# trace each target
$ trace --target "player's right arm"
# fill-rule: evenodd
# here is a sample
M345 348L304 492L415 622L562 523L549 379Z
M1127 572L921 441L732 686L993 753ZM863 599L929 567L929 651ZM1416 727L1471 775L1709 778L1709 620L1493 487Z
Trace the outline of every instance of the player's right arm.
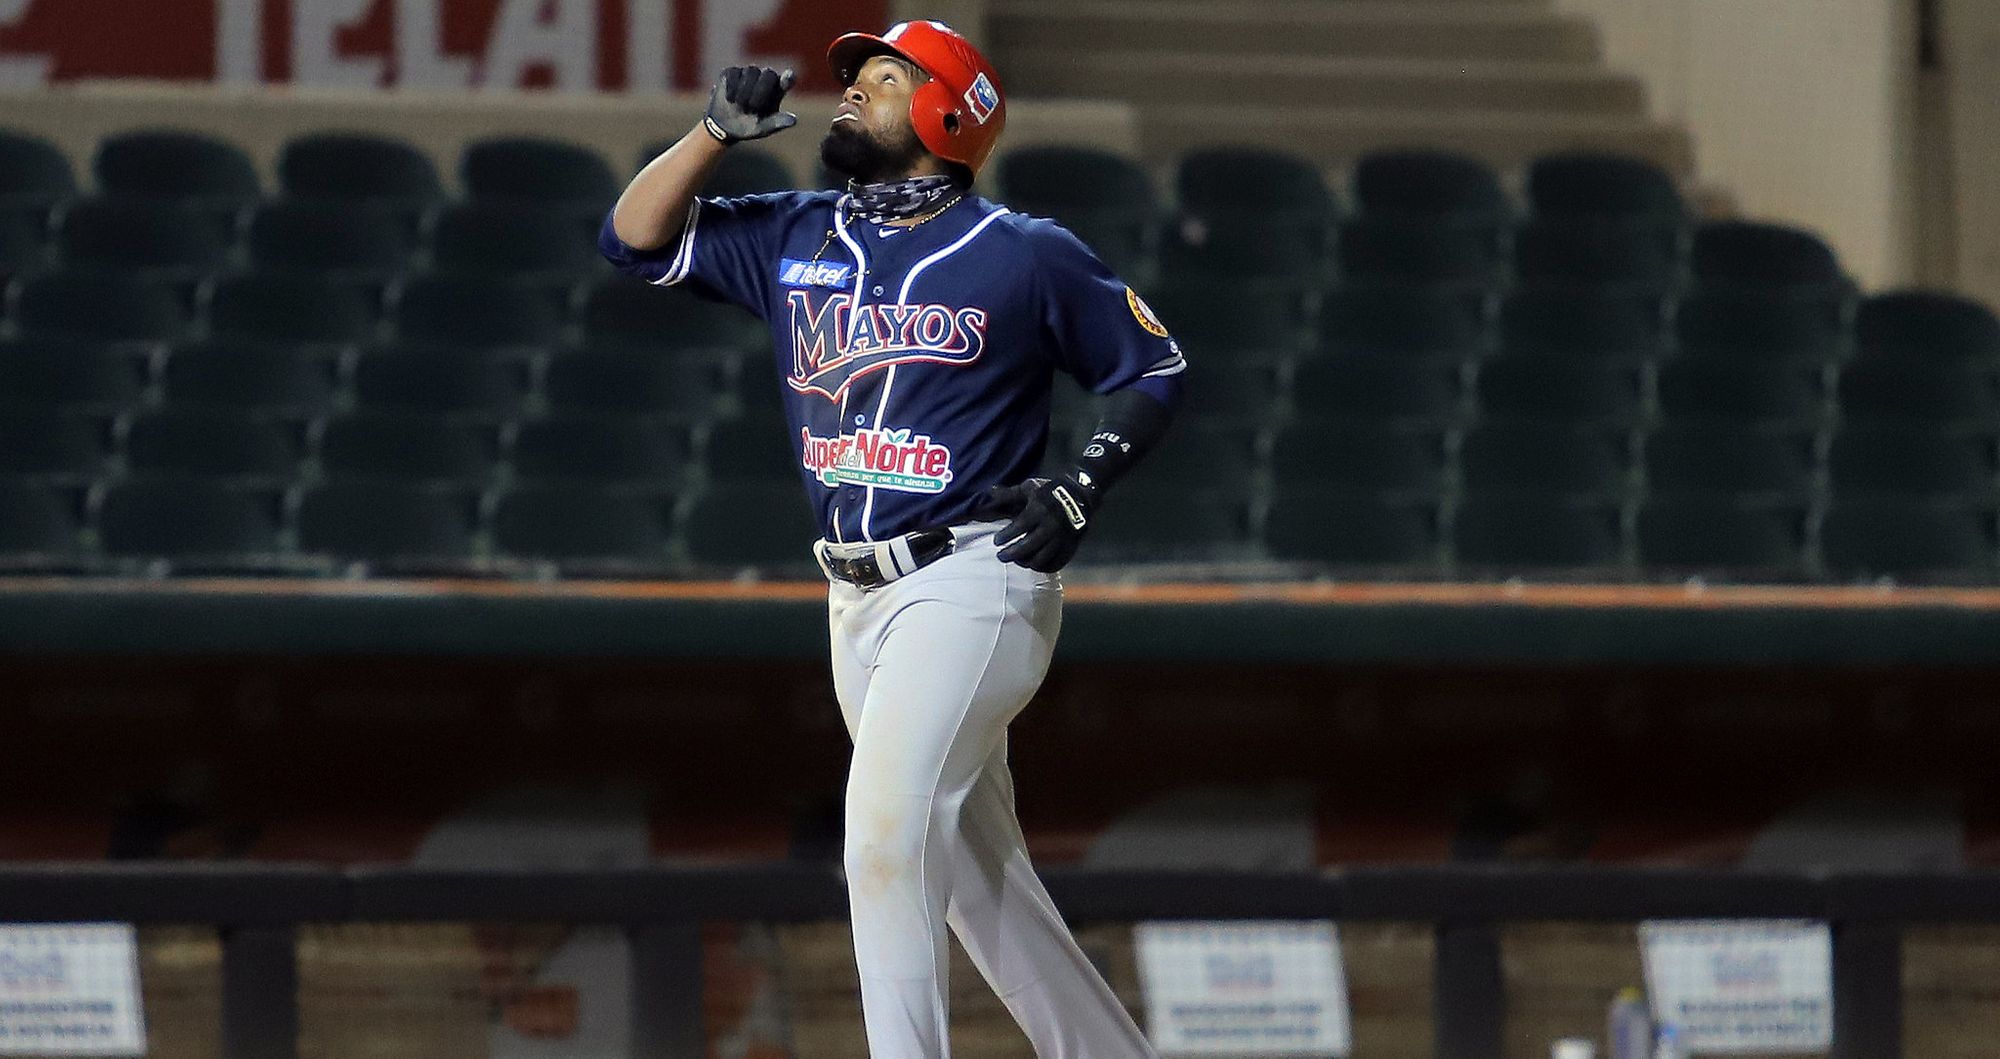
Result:
M709 108L702 122L642 169L620 197L611 214L611 230L627 249L645 254L674 244L686 225L694 198L730 144L768 136L796 125L797 115L778 109L794 81L794 72L760 67L730 67L711 90Z

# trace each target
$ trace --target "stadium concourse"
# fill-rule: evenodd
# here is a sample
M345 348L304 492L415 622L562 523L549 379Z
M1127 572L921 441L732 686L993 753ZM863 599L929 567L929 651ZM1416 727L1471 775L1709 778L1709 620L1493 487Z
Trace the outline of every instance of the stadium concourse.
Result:
M1510 181L1476 158L1437 150L1379 151L1358 159L1339 188L1308 160L1252 147L1195 149L1162 171L1109 151L1052 145L1004 155L991 189L1003 202L1064 220L1141 287L1192 355L1188 419L1126 488L1084 548L1081 573L1247 578L1491 579L1992 582L1998 570L2000 324L1988 308L1940 292L1858 292L1824 241L1792 227L1693 217L1673 177L1645 160L1593 152L1541 156ZM0 566L15 572L164 575L681 577L808 574L809 526L777 414L769 339L729 310L608 274L588 236L636 159L605 159L578 145L524 138L478 141L464 150L455 199L423 152L394 138L334 132L291 140L268 188L243 150L212 137L163 131L116 134L85 160L28 134L0 136L0 264L8 284L0 366ZM709 193L748 194L824 179L747 148L733 153ZM1059 439L1091 423L1087 395L1070 389L1053 410Z

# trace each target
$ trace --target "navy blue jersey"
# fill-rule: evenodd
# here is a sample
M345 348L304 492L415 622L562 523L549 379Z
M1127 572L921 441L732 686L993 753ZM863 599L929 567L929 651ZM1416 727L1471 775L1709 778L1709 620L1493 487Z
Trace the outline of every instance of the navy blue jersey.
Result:
M1039 468L1047 446L1053 373L1061 369L1098 394L1132 386L1172 385L1185 364L1178 346L1142 299L1065 228L971 196L923 225L900 229L858 221L835 209L841 193L828 191L696 200L679 242L652 252L635 251L618 240L607 217L601 240L603 252L621 270L659 285L688 284L700 293L741 305L770 324L794 453L828 540L873 540L965 520L992 486L1019 482Z

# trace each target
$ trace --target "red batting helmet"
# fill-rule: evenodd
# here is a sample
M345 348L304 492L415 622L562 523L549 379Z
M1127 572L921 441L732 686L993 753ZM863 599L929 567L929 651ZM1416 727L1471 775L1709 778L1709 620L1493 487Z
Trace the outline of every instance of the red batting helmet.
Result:
M931 79L916 89L911 100L911 121L920 140L932 154L978 171L989 156L1005 125L1005 99L996 70L962 35L939 21L917 20L897 24L884 34L848 33L834 40L827 55L833 73L843 86L852 84L866 59L883 54L898 56L924 71Z

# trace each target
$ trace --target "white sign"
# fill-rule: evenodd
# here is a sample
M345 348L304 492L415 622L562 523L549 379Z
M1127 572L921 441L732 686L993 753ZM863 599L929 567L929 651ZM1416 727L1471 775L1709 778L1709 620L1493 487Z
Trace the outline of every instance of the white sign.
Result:
M1684 1050L1692 1054L1742 1054L1815 1052L1830 1049L1832 1032L1831 938L1826 924L1800 920L1747 920L1739 921L1664 921L1641 924L1641 938L1648 989L1655 1021L1677 1026Z
M135 934L132 926L114 924L57 924L29 926L0 926L0 1055L141 1056L145 1051Z
M1143 923L1135 931L1136 952L1151 1041L1162 1055L1241 1055L1343 1057L1352 1051L1349 1008L1336 928L1329 922L1231 922Z

